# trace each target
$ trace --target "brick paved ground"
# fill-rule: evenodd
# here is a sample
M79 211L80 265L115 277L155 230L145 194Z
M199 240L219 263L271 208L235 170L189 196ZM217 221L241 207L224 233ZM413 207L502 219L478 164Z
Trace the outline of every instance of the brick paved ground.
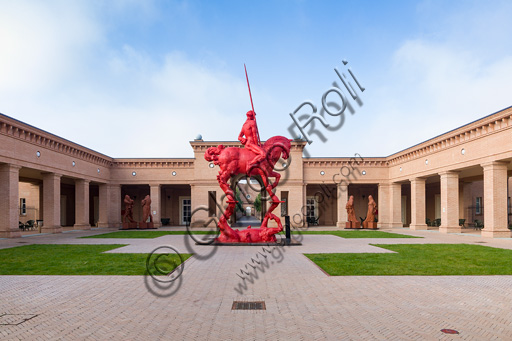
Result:
M279 253L267 254L268 268L253 284L247 282L247 291L241 294L233 289L242 281L236 274L262 247L226 247L198 246L188 243L184 236L165 236L154 239L75 239L79 236L103 233L107 230L79 231L60 234L0 240L0 248L36 243L83 244L123 243L131 245L110 252L149 252L160 245L172 245L181 252L187 252L187 244L200 256L187 260L182 276L169 287L158 287L149 277L131 276L0 276L0 326L0 339L127 340L163 339L168 340L210 340L273 339L287 340L362 339L476 339L512 339L512 276L375 276L329 277L301 253L311 252L390 252L367 244L373 243L472 243L486 241L484 245L512 249L512 239L488 239L475 235L444 235L437 232L395 229L394 232L426 237L422 239L346 239L322 235L304 235L303 246L286 247ZM233 300L248 301L265 301L266 311L231 311ZM441 333L442 328L457 329L461 334L452 336Z

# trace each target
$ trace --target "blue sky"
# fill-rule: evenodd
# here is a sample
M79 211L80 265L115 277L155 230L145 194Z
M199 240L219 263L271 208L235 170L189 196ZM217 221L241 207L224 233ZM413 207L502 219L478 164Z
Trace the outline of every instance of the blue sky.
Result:
M307 156L386 156L511 105L510 80L512 73L512 4L507 1L197 1L0 1L0 112L113 157L193 157L189 142L199 133L206 140L236 140L250 106L243 65L247 65L261 139L276 135L291 136L288 128L293 124L289 114L305 101L310 99L320 110L322 94L336 82L348 97L334 70L335 66L344 73L349 66L367 90L358 92L361 104L347 98L354 111L335 117L324 115L331 129L314 124L323 136L311 135L312 144L307 147ZM341 102L333 93L327 100Z

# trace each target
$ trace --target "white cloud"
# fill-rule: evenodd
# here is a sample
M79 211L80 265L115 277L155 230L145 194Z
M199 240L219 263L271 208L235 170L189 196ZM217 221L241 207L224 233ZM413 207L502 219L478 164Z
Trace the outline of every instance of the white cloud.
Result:
M141 12L141 16L135 19L139 24L161 15L155 5L136 1L131 3L119 2L100 5L87 2L55 2L4 1L0 13L0 94L1 112L113 157L192 157L192 151L188 142L200 132L206 140L235 140L249 107L249 102L242 65L236 77L226 71L225 52L212 51L206 62L200 61L170 45L158 55L119 39L113 32L119 23L108 22L110 18ZM409 39L398 43L398 47L392 56L374 56L379 62L378 75L362 80L368 90L362 95L364 106L359 108L353 101L356 114L345 114L345 123L339 132L323 131L328 143L322 143L318 138L309 148L312 156L346 156L358 152L365 156L385 156L503 108L511 105L508 85L512 71L512 52L508 40L512 33L510 21L502 20L510 5L501 8L469 9L450 14L434 13L442 19L432 25L440 30L428 35L408 35ZM258 74L253 90L262 139L277 134L288 135L287 128L292 122L288 115L301 101L284 86L272 84L272 74ZM319 108L321 95L312 91L322 86L311 79L303 79L304 93L309 93ZM360 71L371 65L359 65L355 59L352 65ZM336 80L334 74L319 79ZM324 91L331 86L327 80ZM334 125L338 120L328 117Z
M501 40L492 34L500 30L499 37L511 36L512 32L512 25L494 20L502 17L503 8L486 9L480 12L470 8L463 13L446 17L454 20L441 28L442 35L434 34L404 41L392 56L391 63L385 72L387 84L376 84L377 88L368 87L368 104L364 111L372 118L366 121L368 135L385 143L362 146L363 152L367 155L388 155L424 141L512 105L512 98L510 94L510 79L512 75L512 46L506 46L506 40ZM504 46L494 46L494 53L489 53L489 39ZM460 27L463 22L466 29Z
M234 132L225 123L235 120L231 115L243 113L246 108L244 80L188 59L184 53L173 51L164 56L163 60L126 44L119 49L104 47L107 32L91 8L74 3L62 2L41 3L20 1L5 4L0 13L0 42L5 48L0 55L0 94L1 112L100 152L116 157L191 157L193 152L188 144L198 133L211 140L236 139L238 131Z
M454 4L448 7L444 2L423 2L424 7L419 6L418 22L423 23L415 34L408 34L409 38L397 44L397 49L389 56L374 59L378 62L378 75L364 81L367 89L362 96L364 105L361 109L356 106L356 115L345 114L345 125L337 133L325 132L329 142L325 145L317 139L309 148L312 156L347 156L357 152L365 156L387 156L512 105L510 93L510 81L512 74L512 46L509 41L512 34L512 21L506 19L512 9L511 2L474 3Z
M108 61L109 71L105 76L107 85L96 84L97 80L84 80L97 85L98 89L76 93L63 101L55 112L48 111L47 118L56 124L50 131L103 153L116 157L192 157L192 150L188 143L200 132L205 139L212 140L236 139L238 132L226 124L241 119L240 127L244 118L239 115L245 107L244 84L242 79L237 79L225 73L209 69L201 64L190 61L182 53L171 53L164 58L164 62L160 64L141 51L126 46ZM70 112L78 120L62 125L58 124L66 112ZM56 109L48 103L49 108ZM91 132L95 136L91 140Z
M58 2L52 1L36 2L22 1L3 1L0 13L0 45L2 49L0 56L0 91L6 92L21 91L41 91L56 84L79 66L80 54L85 54L89 47L100 39L99 27L89 18L87 8L76 2Z
M420 138L429 138L511 105L509 92L510 75L512 75L512 56L505 56L493 62L483 63L476 51L458 49L447 44L438 44L426 41L417 40L405 42L395 55L395 64L392 69L397 92L402 100L399 107L402 113L410 112L409 116L404 121L421 129L425 129ZM413 137L417 134L412 130L409 134ZM400 127L402 132L408 131L404 127Z

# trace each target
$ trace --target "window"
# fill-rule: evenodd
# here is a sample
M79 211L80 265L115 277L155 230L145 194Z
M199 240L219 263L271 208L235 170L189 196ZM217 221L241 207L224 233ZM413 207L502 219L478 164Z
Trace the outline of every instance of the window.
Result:
M313 219L317 218L317 203L314 197L307 197L306 202L306 218L309 219Z
M208 216L211 217L216 216L216 191L209 191L208 194Z
M27 214L26 205L26 199L24 198L20 198L20 215L24 215L23 216Z
M475 214L482 214L481 210L482 202L482 197L476 197Z
M191 222L191 201L190 197L183 197L179 196L180 204L180 216L181 224L184 225Z

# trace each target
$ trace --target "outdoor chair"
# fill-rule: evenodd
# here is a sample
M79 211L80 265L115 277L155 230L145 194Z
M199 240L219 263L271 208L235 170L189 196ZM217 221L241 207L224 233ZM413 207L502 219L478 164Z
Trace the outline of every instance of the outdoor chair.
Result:
M460 227L465 228L465 220L467 219L459 219L459 226L462 226Z
M477 229L480 230L484 227L483 222L482 222L479 220L474 220L474 227L476 231Z
M19 223L19 229L23 231L25 231L25 224L23 224L20 220Z
M436 219L435 220L434 224L436 224L433 226L439 227L441 224L441 219L440 218Z
M29 229L31 230L35 229L35 221L33 220L28 220L25 224L25 229Z

